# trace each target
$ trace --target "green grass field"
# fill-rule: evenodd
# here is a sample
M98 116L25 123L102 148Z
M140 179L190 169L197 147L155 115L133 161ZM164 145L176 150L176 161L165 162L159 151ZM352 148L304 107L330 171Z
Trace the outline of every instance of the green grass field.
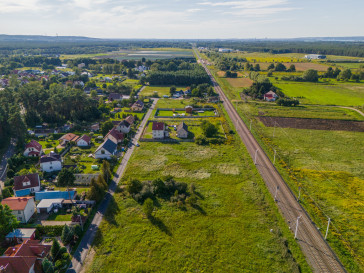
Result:
M189 115L185 111L181 111L163 110L159 110L157 116L175 117L180 116L185 116L187 119ZM207 111L200 112L194 111L192 114L192 116L206 117L207 116L215 116L215 112L212 110L205 110Z
M248 124L252 119L253 123L252 129L267 153L273 161L274 148L277 152L276 160L281 164L276 164L276 166L295 194L298 196L298 187L302 188L302 204L307 210L315 223L323 232L326 228L328 215L332 220L332 224L328 238L329 242L349 272L361 272L364 267L361 262L364 256L363 249L360 245L364 234L364 218L361 211L364 194L364 138L362 132L310 130L266 127L254 117L261 112L274 116L284 116L314 118L328 118L332 116L338 119L363 119L350 110L331 107L315 106L309 106L294 108L278 107L273 104L249 103L238 103L238 111Z
M252 103L257 107L251 107L250 110L254 115L259 116L285 117L306 118L310 118L317 119L315 118L328 119L353 120L364 121L364 117L354 110L336 107L328 106L319 106L307 105L303 106L291 107L278 106L274 103Z
M146 86L142 92L141 91L140 95L145 96L153 96L156 91L159 97L163 97L163 95L167 95L170 96L170 86ZM177 90L184 90L187 88L185 87L179 86L178 85Z
M88 272L117 272L142 272L311 272L299 248L256 170L245 148L235 134L230 144L207 146L199 146L193 143L166 144L158 143L143 143L134 153L128 164L125 175L122 180L123 183L132 178L143 180L150 180L168 175L174 176L176 180L195 184L199 197L198 206L194 208L189 206L181 209L167 201L159 200L154 215L154 220L150 221L143 215L141 205L122 193L115 194L115 200L106 215L94 242L95 255L92 265L88 268Z
M273 80L273 84L282 90L285 95L292 97L299 97L301 103L308 104L333 105L353 106L360 105L364 105L364 84L346 83L335 83L331 82L331 84L319 83L309 83L281 81L282 80L276 81Z

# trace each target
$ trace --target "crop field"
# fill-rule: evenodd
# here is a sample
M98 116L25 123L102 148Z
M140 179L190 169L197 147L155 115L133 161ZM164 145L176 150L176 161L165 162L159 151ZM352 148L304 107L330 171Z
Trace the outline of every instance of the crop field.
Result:
M317 106L309 105L293 107L289 107L279 106L274 103L256 103L254 108L251 109L253 115L259 116L282 117L288 117L303 118L314 119L319 118L323 119L350 120L364 121L364 117L354 110L343 108L327 106Z
M140 94L140 95L145 96L151 96L155 95L155 91L159 97L163 97L161 96L166 95L170 96L170 86L146 86L142 91ZM186 86L179 86L178 85L177 90L185 90L186 88Z
M191 49L171 48L149 48L145 49L127 50L122 50L102 53L92 54L83 54L65 55L61 55L61 59L87 58L103 59L107 58L111 58L119 60L139 59L144 58L153 60L158 59L183 58L189 58L193 57L193 53Z
M300 102L304 104L336 105L349 106L356 106L364 104L364 84L346 83L336 83L332 82L328 84L324 83L291 82L287 81L276 81L272 80L273 84L282 90L284 94L291 97L295 97L299 98Z
M123 193L115 193L115 198L102 223L94 243L95 257L87 272L113 272L117 268L117 272L290 272L311 272L298 246L279 213L263 182L260 178L245 148L234 134L230 144L222 145L200 146L193 143L166 144L160 143L141 143L131 158L122 181L124 183L130 179L151 180L168 175L174 176L177 181L195 184L198 197L198 206L192 207L188 205L180 208L167 200L158 199L152 221L145 217L140 204Z
M364 60L363 62L357 63L333 63L334 66L343 67L341 68L357 69L361 67L364 67Z
M328 240L349 272L359 272L363 270L362 262L364 255L363 249L360 245L364 236L363 215L360 211L362 207L362 201L364 197L364 170L362 166L364 159L364 138L362 132L332 131L265 127L255 116L264 113L274 116L285 116L315 118L327 118L331 115L341 120L347 118L361 120L362 118L353 111L335 107L307 106L295 108L281 107L259 103L241 103L237 105L239 112L247 122L251 119L253 122L252 129L267 153L273 161L274 148L277 152L276 157L277 162L276 166L295 194L298 195L298 187L301 187L302 204L306 208L316 224L321 230L325 230L328 216L333 220L329 235Z

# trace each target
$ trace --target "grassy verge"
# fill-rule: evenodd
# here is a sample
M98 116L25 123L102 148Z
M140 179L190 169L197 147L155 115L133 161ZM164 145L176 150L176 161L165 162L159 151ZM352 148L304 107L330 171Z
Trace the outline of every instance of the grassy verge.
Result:
M362 165L364 158L364 141L360 132L349 132L272 128L266 127L255 118L258 111L266 111L280 116L301 115L312 118L321 118L326 115L333 114L337 119L349 116L355 119L360 117L352 112L343 112L335 108L323 109L309 107L307 112L290 108L278 108L252 103L239 103L237 108L240 115L248 126L252 121L252 133L273 161L274 148L277 152L277 161L281 164L275 164L278 169L295 194L298 195L298 187L301 187L303 194L302 204L309 213L316 224L321 230L325 230L328 216L333 220L329 235L328 241L349 272L358 272L363 270L362 262L364 254L360 244L364 235L363 218L360 210L364 194L363 181L364 175ZM233 99L235 95L231 89L224 90L229 98Z

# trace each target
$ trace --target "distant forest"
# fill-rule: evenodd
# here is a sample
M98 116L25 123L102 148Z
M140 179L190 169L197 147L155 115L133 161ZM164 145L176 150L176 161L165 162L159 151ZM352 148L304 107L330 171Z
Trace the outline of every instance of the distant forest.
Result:
M197 43L197 47L222 48L228 48L251 52L264 52L276 54L293 53L319 54L328 55L350 56L357 57L364 57L364 42L340 42L336 41L330 42L314 41L316 42L294 41L245 41L241 41L238 40L234 41L201 41Z
M3 41L0 36L0 55L21 55L25 54L30 55L46 55L75 54L91 54L104 53L123 49L148 48L191 48L191 44L186 41L178 41L168 40L164 41L160 40L153 41L139 40L131 40L119 41L115 40L101 41L96 41L92 40L88 41L74 41L64 42L50 41L52 42L44 41Z

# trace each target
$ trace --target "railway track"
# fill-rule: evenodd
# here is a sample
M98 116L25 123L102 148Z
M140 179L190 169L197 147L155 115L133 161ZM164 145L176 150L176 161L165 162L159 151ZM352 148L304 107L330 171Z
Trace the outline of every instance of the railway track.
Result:
M333 251L327 243L307 213L298 202L295 196L272 163L241 118L205 64L201 62L211 80L216 91L220 96L223 102L224 107L232 121L239 135L254 161L256 158L256 166L270 192L274 197L279 186L276 203L281 213L285 219L291 231L295 232L296 228L297 218L300 217L296 238L309 264L314 272L336 273L347 272ZM199 59L201 59L197 51L195 51Z

